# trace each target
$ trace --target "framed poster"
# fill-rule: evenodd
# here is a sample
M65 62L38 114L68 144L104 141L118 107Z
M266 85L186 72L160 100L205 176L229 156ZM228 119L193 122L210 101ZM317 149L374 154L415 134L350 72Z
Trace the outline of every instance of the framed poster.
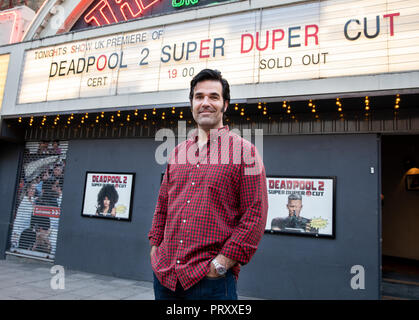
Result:
M268 198L269 207L266 227L265 232L281 234L288 234L319 237L335 238L335 199L336 177L310 177L288 176L267 176Z
M406 189L410 191L419 191L419 174L412 174L410 175L406 175Z
M96 172L87 172L86 174L82 212L82 216L91 217L120 220L131 221L132 201L135 176L135 173Z

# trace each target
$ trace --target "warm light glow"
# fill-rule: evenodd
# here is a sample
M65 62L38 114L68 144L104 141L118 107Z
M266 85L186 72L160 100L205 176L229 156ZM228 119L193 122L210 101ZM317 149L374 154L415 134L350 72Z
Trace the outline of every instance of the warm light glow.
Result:
M369 98L367 95L365 98L365 109L366 111L370 110L369 101L370 103Z
M419 174L419 169L415 167L410 169L405 173L408 175L414 175Z
M399 109L400 108L399 103L401 101L400 96L398 93L396 96L396 100L394 108L397 109Z

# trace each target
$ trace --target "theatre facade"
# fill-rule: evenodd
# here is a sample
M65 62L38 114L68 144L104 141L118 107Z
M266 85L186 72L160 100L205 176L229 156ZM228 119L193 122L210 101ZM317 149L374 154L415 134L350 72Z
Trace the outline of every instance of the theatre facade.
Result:
M0 215L0 256L15 255L45 260L66 268L145 281L152 281L147 233L150 229L162 175L166 166L163 149L170 149L168 128L179 143L194 126L189 104L189 84L194 75L204 68L219 69L231 85L231 102L225 115L225 124L256 144L263 157L267 176L269 208L266 230L255 256L241 271L238 288L239 295L270 299L380 299L382 295L382 268L388 256L418 262L417 235L419 195L419 108L419 4L414 0L348 0L303 1L281 0L261 1L239 0L214 1L206 0L87 0L47 0L36 13L21 42L0 46L0 194L3 205ZM291 210L292 201L299 205Z

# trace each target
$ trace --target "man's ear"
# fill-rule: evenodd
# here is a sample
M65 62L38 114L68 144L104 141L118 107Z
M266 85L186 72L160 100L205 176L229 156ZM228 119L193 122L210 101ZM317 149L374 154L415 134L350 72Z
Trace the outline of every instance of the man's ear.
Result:
M225 101L224 104L223 113L225 113L229 105L229 101Z

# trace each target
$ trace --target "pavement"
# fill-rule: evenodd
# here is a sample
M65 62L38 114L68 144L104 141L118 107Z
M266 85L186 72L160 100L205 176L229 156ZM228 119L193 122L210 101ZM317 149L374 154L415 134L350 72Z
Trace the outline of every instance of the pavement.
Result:
M60 281L51 280L56 274L51 274L52 263L25 258L7 255L5 260L0 260L0 300L154 300L153 282L132 280L65 269L64 272L65 276L63 289L57 288ZM255 298L239 296L239 300L251 300ZM52 289L53 285L57 289Z

